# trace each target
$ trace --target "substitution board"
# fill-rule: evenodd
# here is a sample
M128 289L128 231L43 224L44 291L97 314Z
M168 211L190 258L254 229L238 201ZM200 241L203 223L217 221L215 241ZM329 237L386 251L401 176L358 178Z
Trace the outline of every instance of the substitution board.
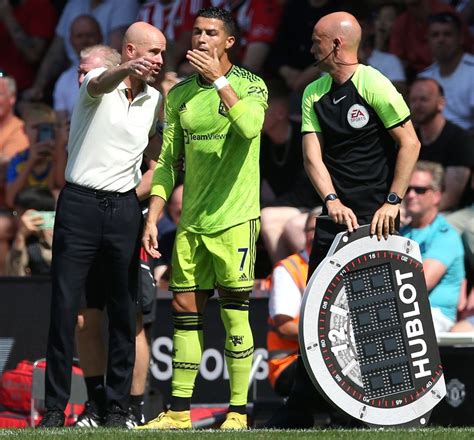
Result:
M309 282L303 298L299 328L300 351L307 370L315 386L330 403L351 416L373 427L389 427L426 426L432 409L447 394L432 320L420 251L417 242L395 234L379 241L376 236L370 237L369 226L365 225L350 234L346 232L337 235L327 256L318 267Z

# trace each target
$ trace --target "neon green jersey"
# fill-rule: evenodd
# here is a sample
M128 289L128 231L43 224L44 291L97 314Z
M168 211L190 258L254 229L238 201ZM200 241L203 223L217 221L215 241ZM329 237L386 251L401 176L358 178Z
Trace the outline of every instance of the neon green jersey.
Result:
M185 175L182 213L180 222L183 228L192 232L210 234L259 217L260 213L259 200L259 161L260 135L267 106L267 88L262 79L242 68L233 66L226 76L240 100L230 110L226 111L217 92L212 85L202 83L198 75L194 75L174 86L168 94L165 111L167 123L164 132L162 150L153 177L151 194L159 196L167 200L174 186L176 175L173 164L184 152L185 162Z

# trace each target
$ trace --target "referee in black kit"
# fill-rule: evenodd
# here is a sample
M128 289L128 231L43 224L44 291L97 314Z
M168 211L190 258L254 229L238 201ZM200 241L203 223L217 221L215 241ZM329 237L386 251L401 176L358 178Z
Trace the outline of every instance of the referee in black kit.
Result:
M410 120L410 113L406 104L391 82L377 70L359 63L357 57L361 36L361 28L354 16L345 12L336 12L322 17L315 25L312 37L313 43L311 51L322 71L328 73L307 86L303 95L302 113L303 150L306 172L324 202L323 213L326 217L317 222L309 263L308 280L327 254L336 235L347 230L352 233L361 224L370 224L370 233L380 240L394 233L398 226L400 203L405 193L419 153L420 144ZM277 411L265 425L269 428L310 428L314 424L313 413L329 408L316 391L299 355L293 388L284 406Z
M166 48L166 39L158 29L144 22L131 24L126 33L122 48L122 64L108 69L93 69L86 75L72 116L66 172L66 186L59 196L53 242L51 318L48 338L45 395L46 412L40 424L44 428L64 426L64 412L70 393L75 328L81 296L85 294L87 277L93 264L101 263L105 269L100 275L108 283L107 306L109 321L109 346L106 385L107 415L105 425L111 427L125 427L135 354L135 341L138 262L142 223L141 211L135 190L141 178L140 167L143 153L154 132L161 102L160 92L146 84L153 82L161 69L163 62L162 54Z

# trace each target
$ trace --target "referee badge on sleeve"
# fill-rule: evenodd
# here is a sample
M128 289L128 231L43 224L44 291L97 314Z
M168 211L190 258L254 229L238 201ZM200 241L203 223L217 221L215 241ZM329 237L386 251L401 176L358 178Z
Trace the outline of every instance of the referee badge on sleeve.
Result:
M363 226L350 235L346 232L337 235L328 254L310 279L303 298L299 328L301 354L306 368L314 384L327 400L341 410L370 426L415 427L426 426L432 409L447 394L432 319L419 247L416 242L397 235L391 235L387 240L370 237L369 226Z

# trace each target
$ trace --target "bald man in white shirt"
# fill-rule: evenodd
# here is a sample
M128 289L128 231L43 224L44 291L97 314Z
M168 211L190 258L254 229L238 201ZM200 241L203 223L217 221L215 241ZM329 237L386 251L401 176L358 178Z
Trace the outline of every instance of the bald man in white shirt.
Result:
M135 190L141 179L140 166L143 153L155 131L161 100L161 93L147 84L154 82L163 64L162 54L166 49L166 39L158 29L144 22L137 22L130 26L125 34L122 50L122 64L108 69L102 68L92 70L85 76L72 117L68 148L68 159L65 176L66 184L59 197L53 243L51 320L48 339L45 390L45 403L47 410L40 425L43 429L64 426L64 409L69 399L76 319L81 298L86 289L86 280L91 267L98 262L105 268L100 275L107 283L106 302L109 320L109 345L106 387L107 411L105 427L125 427L135 354L135 342L138 262L142 223L141 211Z

